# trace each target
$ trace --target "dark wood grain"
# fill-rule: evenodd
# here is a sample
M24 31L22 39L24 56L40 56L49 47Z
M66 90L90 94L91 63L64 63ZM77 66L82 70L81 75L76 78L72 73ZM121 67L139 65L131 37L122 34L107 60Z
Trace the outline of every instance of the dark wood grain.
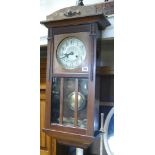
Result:
M73 133L82 135L86 135L86 133L87 129L75 127L61 125L59 124L55 124L53 123L51 124L52 130L60 131L68 133Z
M91 70L89 76L90 74L89 80L90 78L89 82L88 99L89 102L87 110L88 108L89 110L87 112L87 118L90 118L88 119L87 128L90 130L87 130L87 134L90 135L94 134L95 128L94 123L95 117L94 113L95 107L95 91L96 75L96 52L97 48L96 50L97 38L96 40L98 33L98 29L96 23L90 25L90 30L91 46L91 58L90 56L91 61L90 66ZM98 124L98 122L95 123Z
M105 29L105 27L110 25L110 22L106 19L104 15L95 15L93 16L89 16L77 18L67 19L63 20L51 21L42 21L41 24L44 24L47 28L56 27L64 27L69 25L72 26L82 25L85 24L98 23L98 27L101 29Z
M53 31L53 34L56 35L70 33L86 32L87 32L91 31L89 29L89 24L85 25L79 25L75 27L76 26L72 26L68 25L63 27L53 28L52 27ZM52 35L51 33L50 36Z
M58 141L66 142L69 145L74 146L78 146L82 148L87 148L90 144L91 143L92 143L95 138L92 136L82 135L78 134L74 134L70 132L71 133L66 132L68 133L65 132L53 130L47 129L43 129L45 133L46 133L51 136L57 139L58 139Z

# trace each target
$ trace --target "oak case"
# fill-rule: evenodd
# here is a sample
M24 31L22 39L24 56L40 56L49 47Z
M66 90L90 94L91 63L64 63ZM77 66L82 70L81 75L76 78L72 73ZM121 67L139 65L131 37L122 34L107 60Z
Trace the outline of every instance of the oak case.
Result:
M89 146L95 139L99 128L98 126L99 104L99 92L100 88L99 87L100 83L99 79L96 75L96 68L97 56L100 51L101 30L105 28L109 23L103 15L98 15L91 17L86 17L56 21L46 21L42 23L48 27L48 44L47 78L46 80L47 88L46 92L47 100L45 119L45 126L44 131L50 136L55 137L58 143L72 145L78 147L85 148ZM77 94L76 97L74 117L74 126L71 127L63 125L63 113L62 109L63 105L63 94L62 96L63 89L62 84L65 78L75 78L75 92L78 93L78 78L88 78L88 89L87 106L86 113L87 123L86 128L81 128L77 126L78 113L77 109L78 107ZM85 45L86 49L86 58L80 67L72 70L67 70L62 68L60 64L57 62L56 55L57 48L61 41L65 38L71 36L76 37L80 39ZM52 78L55 77L60 78L61 83L60 90L60 109L59 114L60 120L59 124L57 123L51 123L52 94ZM88 72L83 72L81 68L84 66L88 66Z

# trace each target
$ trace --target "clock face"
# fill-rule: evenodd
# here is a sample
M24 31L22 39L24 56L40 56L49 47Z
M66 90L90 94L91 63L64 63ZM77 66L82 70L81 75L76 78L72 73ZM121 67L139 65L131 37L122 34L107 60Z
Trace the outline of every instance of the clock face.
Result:
M65 38L59 45L57 49L57 60L61 66L65 69L72 69L79 68L82 64L85 59L86 55L86 49L84 43L82 41L75 37L67 37L69 38Z

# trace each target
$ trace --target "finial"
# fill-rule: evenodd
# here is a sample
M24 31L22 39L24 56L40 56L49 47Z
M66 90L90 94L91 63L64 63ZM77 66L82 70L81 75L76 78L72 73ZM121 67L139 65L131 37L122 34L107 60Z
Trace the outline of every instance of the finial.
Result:
M78 0L77 3L78 6L84 6L83 1L84 0Z

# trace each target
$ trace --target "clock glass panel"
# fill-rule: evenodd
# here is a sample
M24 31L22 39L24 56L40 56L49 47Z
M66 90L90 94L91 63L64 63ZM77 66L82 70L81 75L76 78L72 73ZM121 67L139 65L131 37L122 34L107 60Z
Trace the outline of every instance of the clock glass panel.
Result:
M63 94L62 109L63 109L62 112L61 117L62 115L62 123L64 126L68 126L73 127L74 125L75 118L74 117L75 110L75 106L76 84L76 79L78 82L78 93L77 91L78 99L77 120L77 126L81 128L86 128L87 126L87 106L88 88L88 80L87 78L58 78L54 77L52 81L52 91L51 116L51 123L54 123L59 124L60 122L60 97L61 95L59 94ZM63 85L63 89L61 89L61 84ZM61 83L61 80L63 79L63 83Z
M75 37L68 37L64 39L58 46L57 51L57 55L56 53L58 63L65 69L72 69L79 68L82 64L85 59L86 55L86 49L84 43L82 41Z
M51 122L54 123L59 123L59 117L60 103L59 105L60 101L60 78L56 78L56 77L52 79L52 98L51 113L52 117L51 118Z
M78 112L78 127L83 128L87 128L87 112L86 108L87 110L87 105L88 91L88 79L84 78L79 78L78 86L79 90L78 91L84 96L85 100L85 104L82 106L81 107Z
M64 83L64 94L63 111L63 115L64 113L63 120L63 125L68 126L74 126L74 119L75 101L75 78L65 78ZM77 123L78 127L82 128L86 128L87 124L87 119L86 115L87 111L86 112L87 102L88 84L88 80L83 78L78 78L78 121Z

